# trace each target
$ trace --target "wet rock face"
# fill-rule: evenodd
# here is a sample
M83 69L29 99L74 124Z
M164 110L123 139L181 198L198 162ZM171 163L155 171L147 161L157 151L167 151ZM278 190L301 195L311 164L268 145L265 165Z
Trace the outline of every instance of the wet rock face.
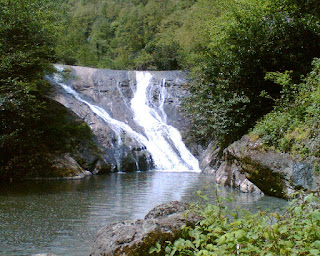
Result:
M114 255L124 255L129 256L150 255L148 250L157 243L163 244L167 241L173 241L178 238L181 233L181 229L182 225L194 226L200 219L200 217L190 212L186 217L183 212L188 209L188 205L177 201L173 201L156 207L147 214L144 219L133 221L127 221L115 223L112 223L102 228L98 233L90 254L92 256L105 255L103 256Z
M143 129L134 122L130 104L136 90L135 72L129 71L103 70L91 68L71 66L65 66L69 72L69 76L64 79L64 83L70 86L80 93L82 98L92 104L100 106L106 110L111 117L129 125L135 131L144 135ZM114 170L130 171L151 169L154 165L151 156L145 147L136 140L124 132L117 133L104 121L92 112L88 106L75 99L73 96L67 93L51 79L55 89L52 95L53 98L70 109L83 119L91 128L97 139L97 143L104 152L104 160L111 164ZM189 123L181 109L182 99L189 94L185 87L187 81L184 73L177 71L152 72L153 78L147 92L151 100L151 104L155 106L162 104L160 97L163 86L165 89L165 100L163 104L166 119L168 124L173 126L179 130L182 134L186 134L189 128ZM162 117L164 113L157 113ZM161 84L161 87L155 86Z
M286 198L291 193L298 189L313 190L317 189L316 179L313 166L309 162L304 162L294 157L284 153L281 153L266 149L260 139L256 140L251 139L249 135L245 135L240 140L235 142L223 151L223 156L221 162L217 165L212 164L207 167L206 172L214 174L218 183L236 188L244 192L258 192L277 197ZM214 151L212 148L209 153Z

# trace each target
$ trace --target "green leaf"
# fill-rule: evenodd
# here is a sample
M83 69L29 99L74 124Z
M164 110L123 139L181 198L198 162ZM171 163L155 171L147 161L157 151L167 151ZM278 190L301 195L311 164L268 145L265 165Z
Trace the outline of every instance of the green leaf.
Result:
M312 219L316 220L316 221L320 220L320 211L318 210L315 211L311 213Z
M215 248L213 244L207 244L206 247L207 250L209 250L213 251L214 249Z
M281 233L279 234L284 234L288 232L288 230L286 226L282 226L277 230Z
M220 237L217 242L218 245L224 244L226 241L226 236L224 235Z
M320 249L320 240L317 240L311 245L317 249Z
M294 244L290 241L285 241L284 243L286 247L291 248L293 248Z
M319 256L320 254L320 250L316 249L310 249L309 251L311 255Z
M239 230L235 232L235 238L239 240L246 236L246 232L242 230Z
M156 247L152 247L149 251L149 253L154 253L152 252L160 253L161 251L161 245L158 243L156 243Z

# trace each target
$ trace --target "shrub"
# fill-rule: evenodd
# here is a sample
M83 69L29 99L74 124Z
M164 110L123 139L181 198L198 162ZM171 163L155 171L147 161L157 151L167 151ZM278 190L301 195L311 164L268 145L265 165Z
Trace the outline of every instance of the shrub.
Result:
M313 158L314 164L319 163L320 151L320 129L320 73L320 59L315 59L313 62L313 69L309 74L305 80L305 82L298 85L293 84L289 79L281 81L282 85L287 84L282 91L282 96L277 102L275 109L264 117L257 123L252 132L253 133L260 136L266 145L273 146L279 150L291 153L295 155L299 155L304 158ZM293 90L291 89L289 94L287 87L296 88ZM278 78L282 75L278 74ZM291 92L295 90L295 94ZM279 82L281 80L275 79Z
M203 207L197 206L195 211L204 218L193 228L189 227L183 227L182 236L173 242L167 242L165 249L158 245L149 251L162 256L161 249L165 251L165 255L198 255L262 255L320 255L320 235L319 231L320 219L319 200L315 195L311 194L306 196L299 195L298 199L293 200L287 208L281 213L274 212L270 213L263 211L253 214L243 210L242 213L238 210L229 211L227 207L222 203L221 199L217 199L216 204L208 204Z

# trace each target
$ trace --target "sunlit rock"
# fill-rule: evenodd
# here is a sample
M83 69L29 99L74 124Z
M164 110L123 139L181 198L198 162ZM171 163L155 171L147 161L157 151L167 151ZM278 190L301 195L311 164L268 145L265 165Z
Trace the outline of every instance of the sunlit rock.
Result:
M56 67L60 73L48 78L55 87L52 97L73 111L89 124L97 139L97 143L104 152L103 158L112 166L113 170L124 171L146 170L154 168L161 170L188 171L200 171L197 159L192 155L185 145L179 131L184 135L188 133L190 120L186 118L181 108L182 99L189 95L185 87L187 82L185 74L179 71L150 72L109 70L105 70L81 67L56 65Z
M184 225L194 226L201 218L193 213L185 215L184 213L187 208L188 210L188 205L177 201L173 201L158 206L151 210L145 217L146 218L133 221L126 221L109 224L101 229L98 233L90 254L92 256L105 255L103 256L120 255L132 256L135 255L149 255L149 249L157 243L165 244L165 241L173 241L178 238L181 233L181 227Z
M288 197L291 193L299 189L310 190L308 191L316 190L319 186L316 181L315 173L312 164L301 160L298 156L294 156L287 154L274 151L265 147L260 139L255 140L246 135L239 140L235 142L224 150L222 157L217 164L217 158L209 158L214 156L215 148L207 149L208 154L205 163L212 161L207 167L207 172L215 175L217 183L230 186L244 192L263 192L264 194L283 198Z

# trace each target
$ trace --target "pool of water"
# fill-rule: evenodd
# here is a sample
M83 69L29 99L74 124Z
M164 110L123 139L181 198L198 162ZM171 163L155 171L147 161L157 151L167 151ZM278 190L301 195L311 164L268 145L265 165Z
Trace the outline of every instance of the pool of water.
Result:
M54 181L30 182L0 187L0 255L29 255L37 253L52 253L58 255L80 256L89 254L97 232L102 226L112 222L132 219L143 218L155 205L174 200L189 202L200 200L195 191L203 190L210 194L214 189L213 176L196 173L151 172L119 173L113 173L101 176L95 176L80 180L66 181ZM242 193L223 187L219 187L221 197L232 196L234 199L230 207L241 206L253 211L258 208L278 210L286 204L285 200L259 195Z

